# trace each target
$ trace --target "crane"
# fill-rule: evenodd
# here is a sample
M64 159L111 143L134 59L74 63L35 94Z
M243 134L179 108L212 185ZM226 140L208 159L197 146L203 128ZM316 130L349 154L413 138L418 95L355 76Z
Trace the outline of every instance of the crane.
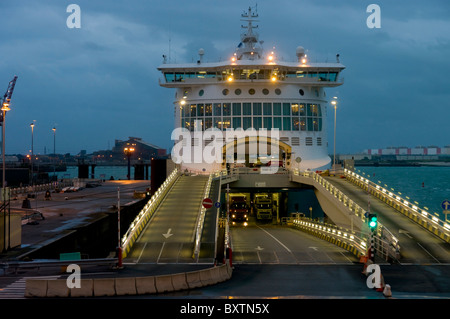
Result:
M9 107L12 96L16 82L17 78L18 78L17 75L9 82L7 90L3 97L2 106L1 110L3 111L7 111L9 110ZM4 112L1 114L0 121L0 125L3 125L3 120Z

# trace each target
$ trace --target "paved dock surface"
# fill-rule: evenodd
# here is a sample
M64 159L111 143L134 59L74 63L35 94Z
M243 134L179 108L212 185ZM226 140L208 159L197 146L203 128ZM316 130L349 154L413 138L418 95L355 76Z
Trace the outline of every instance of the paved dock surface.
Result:
M113 181L108 181L100 182L100 186L93 188L84 188L75 192L69 192L59 193L51 192L51 199L46 200L44 191L34 194L35 198L29 198L31 209L22 209L23 201L27 198L28 194L18 195L16 199L11 199L11 212L16 212L22 214L22 216L29 216L35 212L41 213L44 218L34 217L30 219L22 227L22 239L21 246L13 249L4 254L0 254L0 259L23 258L27 253L50 243L60 238L70 232L77 227L88 224L97 218L99 213L113 212L117 211L118 198L118 191L120 194L120 205L123 206L138 200L134 197L135 192L145 192L150 186L150 181L119 180Z

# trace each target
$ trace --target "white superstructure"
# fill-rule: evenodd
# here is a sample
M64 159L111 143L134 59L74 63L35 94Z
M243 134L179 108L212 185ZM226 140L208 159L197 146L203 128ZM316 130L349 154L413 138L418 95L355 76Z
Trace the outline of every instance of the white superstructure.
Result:
M267 163L260 154L268 153L260 150L258 154L248 153L250 144L263 139L270 144L275 138L279 139L276 144L279 149L277 164L290 168L321 170L328 168L331 162L328 152L328 148L326 120L328 103L324 88L342 85L339 74L345 67L337 59L336 63L310 63L304 49L298 46L296 51L297 61L287 62L278 60L275 52L264 53L253 23L258 15L250 9L241 16L247 23L241 36L241 42L227 61L208 63L203 62L203 50L199 49L199 58L196 63L174 64L163 63L158 69L163 73L164 79L159 82L161 86L176 89L174 105L175 128L185 128L190 135L190 139L184 137L183 146L192 148L192 160L182 162L183 167L194 170L209 171L224 168L226 164L253 166ZM224 160L212 162L194 158L194 153L205 148L213 139L208 135L201 134L215 128L223 134L222 154L217 157ZM230 136L227 140L226 132L240 130L247 132L253 128L258 132L266 128L268 137L247 137L242 139ZM244 157L235 156L231 158L226 156L227 149L244 142L247 153ZM181 139L174 136L176 145ZM273 133L277 129L277 134Z

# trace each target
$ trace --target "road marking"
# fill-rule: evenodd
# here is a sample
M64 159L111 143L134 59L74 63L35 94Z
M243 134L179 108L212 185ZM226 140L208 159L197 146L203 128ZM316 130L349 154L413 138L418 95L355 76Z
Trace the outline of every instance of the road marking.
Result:
M399 229L399 234L403 234L410 238L410 239L414 238L410 235L409 236L409 232L405 231L406 230Z
M171 228L169 228L166 234L162 234L166 239L172 236L174 234L171 234Z
M256 250L260 251L264 249L265 248L263 248L259 246L255 248Z
M276 241L289 252L292 253L290 249L286 246L279 240L267 231L259 226L256 226L259 228L274 239Z
M140 260L144 250L145 250L145 248L148 242L145 242L145 243L137 260L136 263L139 263L139 259Z
M163 251L165 244L165 242L163 242L162 247L161 249L158 257L156 263L158 263Z
M53 276L45 276L27 277L23 277L17 280L5 287L0 289L0 299L25 299L26 281L28 279L46 279L50 280L57 279L61 276L59 275L55 275Z
M437 259L427 250L419 243L416 243L426 252L434 259L439 263L440 263L438 259Z

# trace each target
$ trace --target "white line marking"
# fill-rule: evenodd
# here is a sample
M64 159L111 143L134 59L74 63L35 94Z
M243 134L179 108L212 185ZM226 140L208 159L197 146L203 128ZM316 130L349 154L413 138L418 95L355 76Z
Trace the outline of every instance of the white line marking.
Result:
M290 249L286 246L279 240L267 231L259 226L256 226L259 228L269 235L270 236L276 241L289 252L292 253Z

